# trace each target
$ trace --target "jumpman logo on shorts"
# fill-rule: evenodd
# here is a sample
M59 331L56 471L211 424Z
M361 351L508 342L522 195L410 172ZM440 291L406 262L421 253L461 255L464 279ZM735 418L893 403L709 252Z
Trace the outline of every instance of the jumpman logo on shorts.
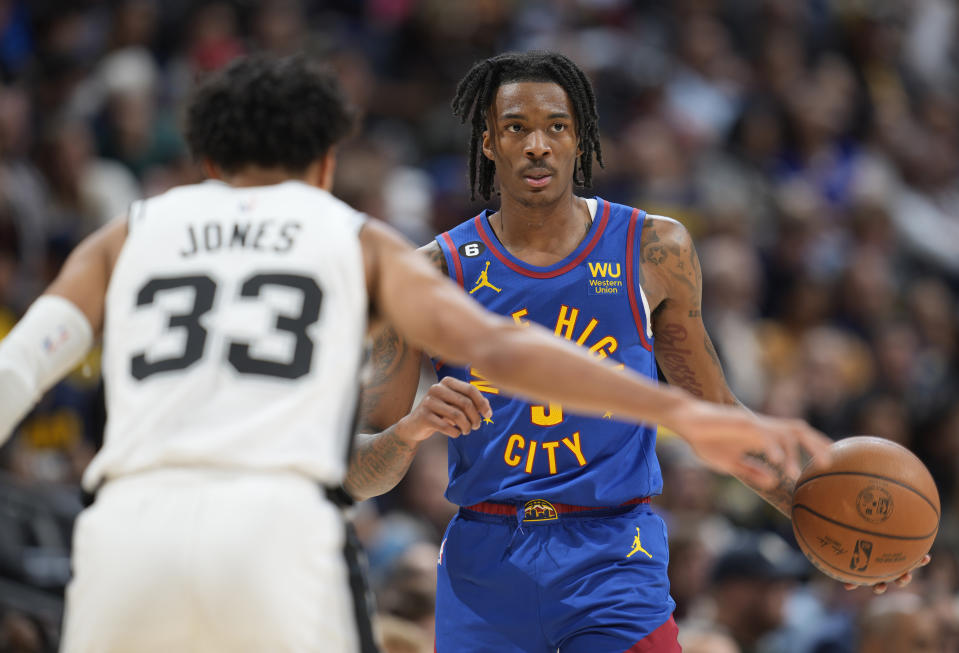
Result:
M632 546L632 550L628 553L626 557L629 557L638 552L642 552L650 558L653 558L652 554L645 550L642 546L640 536L640 531L639 527L636 527L636 535L633 542Z
M476 286L468 292L471 294L484 287L490 288L496 292L501 292L501 289L492 285L488 279L488 270L490 265L490 261L486 261L486 266L477 279Z

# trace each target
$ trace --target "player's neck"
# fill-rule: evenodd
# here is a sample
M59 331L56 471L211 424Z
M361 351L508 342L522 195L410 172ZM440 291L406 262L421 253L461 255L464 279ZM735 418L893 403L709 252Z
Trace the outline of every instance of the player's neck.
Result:
M235 174L222 177L223 181L234 187L254 187L274 185L293 180L304 181L303 179L291 174L287 171L258 168L254 169L247 168Z
M532 264L547 265L566 257L580 244L591 226L592 221L586 201L571 194L552 204L539 206L528 206L515 201L504 194L502 198L500 210L490 218L491 225L500 242L515 256ZM556 259L544 262L543 257Z
M312 186L329 190L332 185L332 173L335 168L333 154L329 154L313 162L302 171L293 171L280 167L265 167L254 164L247 164L234 171L229 172L208 163L206 167L207 174L213 178L217 178L234 187L255 187L275 185L290 181L299 181Z

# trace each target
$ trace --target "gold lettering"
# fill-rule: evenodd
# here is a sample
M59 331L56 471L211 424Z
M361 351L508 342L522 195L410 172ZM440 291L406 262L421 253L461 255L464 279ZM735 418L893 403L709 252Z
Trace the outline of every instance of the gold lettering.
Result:
M613 274L613 264L609 264L609 273L610 277L614 278L618 278L621 274L620 264L617 262L615 265L616 272Z
M523 319L524 316L528 314L528 309L524 308L511 313L514 320L518 325L526 327L530 324L528 320Z
M550 402L548 408L548 413L542 405L531 405L530 410L532 423L541 426L552 426L560 423L563 419L563 412L561 404Z
M504 455L504 459L507 464L512 467L515 467L519 465L521 461L521 457L513 452L515 446L521 449L525 448L525 443L523 437L518 434L512 434L509 439Z
M587 326L576 342L577 345L583 345L586 340L598 324L598 319L592 318Z
M562 304L554 332L558 337L565 326L565 333L563 333L563 337L568 340L572 340L572 334L579 311L579 309L569 307ZM570 315L568 320L566 316L569 309Z
M618 348L618 342L613 336L607 336L602 339L590 347L589 352L596 354L599 359L604 359ZM608 346L608 350L603 348Z
M530 446L528 451L526 464L525 466L525 470L528 474L532 473L533 463L537 446L537 441L530 441Z
M581 449L580 434L578 431L573 434L573 438L572 442L569 438L564 438L562 442L567 446L574 455L579 463L580 467L585 466L586 461L582 454Z
M557 470L555 456L555 449L561 444L557 441L553 441L549 442L545 442L541 445L543 449L547 450L550 474L556 474Z

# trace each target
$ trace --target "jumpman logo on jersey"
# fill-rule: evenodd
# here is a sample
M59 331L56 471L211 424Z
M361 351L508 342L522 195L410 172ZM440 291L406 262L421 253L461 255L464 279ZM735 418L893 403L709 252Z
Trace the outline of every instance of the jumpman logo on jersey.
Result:
M638 552L642 552L650 558L653 558L652 554L644 549L641 543L640 535L640 531L639 527L636 527L636 535L633 542L632 546L632 550L628 553L626 557L629 557Z
M488 270L490 265L490 261L486 261L486 266L477 279L476 286L468 292L471 294L484 287L490 288L496 292L501 292L501 289L492 285L488 279Z

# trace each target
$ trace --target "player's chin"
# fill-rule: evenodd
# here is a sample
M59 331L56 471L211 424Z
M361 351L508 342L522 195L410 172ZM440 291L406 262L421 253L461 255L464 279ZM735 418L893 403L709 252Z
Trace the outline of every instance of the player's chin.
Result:
M545 188L531 188L527 189L522 193L521 198L522 203L528 207L536 207L554 205L561 194L553 188L547 187Z

